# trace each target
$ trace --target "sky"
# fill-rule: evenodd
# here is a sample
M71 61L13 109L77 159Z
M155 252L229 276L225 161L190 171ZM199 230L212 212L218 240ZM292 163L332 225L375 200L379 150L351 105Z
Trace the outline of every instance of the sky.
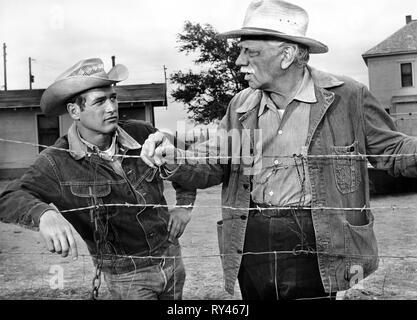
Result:
M7 79L8 89L28 89L28 57L33 58L32 73L35 77L33 88L47 88L58 75L81 59L99 57L104 61L106 69L111 69L111 56L116 55L116 63L123 63L129 68L130 76L123 84L137 84L157 82L164 82L163 66L166 65L168 77L173 71L194 69L193 57L178 52L177 34L182 32L185 20L196 23L211 24L219 33L241 28L249 0L107 0L13 0L0 0L0 45L7 43ZM307 36L327 44L330 50L327 54L312 55L310 62L312 66L332 73L346 75L368 85L368 71L361 55L404 26L406 14L417 20L417 5L415 0L295 0L291 2L306 9L310 19ZM175 102L169 97L168 108L155 108L156 127L176 130L177 121L185 120L187 116L184 106ZM0 90L3 90L3 63L0 63ZM168 81L168 94L174 88Z

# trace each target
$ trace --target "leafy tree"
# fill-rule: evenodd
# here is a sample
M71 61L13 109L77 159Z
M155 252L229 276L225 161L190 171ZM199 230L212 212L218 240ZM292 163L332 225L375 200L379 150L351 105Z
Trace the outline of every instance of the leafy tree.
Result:
M186 105L189 118L195 122L201 124L208 124L214 121L219 120L223 117L227 108L229 102L236 93L247 87L247 84L235 63L240 51L236 40L232 40L228 41L217 37L218 33L211 25L207 24L201 25L185 21L183 33L177 35L177 41L180 45L178 50L186 54L194 53L198 57L192 62L201 67L199 73L194 73L190 70L187 72L178 71L171 74L170 80L179 86L171 93L175 101L184 103Z

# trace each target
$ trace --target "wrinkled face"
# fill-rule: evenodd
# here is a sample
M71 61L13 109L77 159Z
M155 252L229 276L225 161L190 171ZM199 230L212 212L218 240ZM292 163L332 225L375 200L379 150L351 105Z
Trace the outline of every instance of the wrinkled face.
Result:
M256 40L244 40L239 43L241 51L239 56L235 64L241 67L241 72L246 74L245 78L248 82L249 86L253 89L270 90L274 90L274 84L277 80L281 72L281 63L282 59L281 57L282 49L280 46L281 42L276 41L276 45L272 45L270 41Z
M92 89L82 94L85 99L85 104L84 108L76 105L75 109L76 117L73 116L74 112L71 113L73 118L79 121L78 125L89 132L99 134L109 134L115 131L118 125L118 107L117 96L114 87L108 86L110 87L98 88Z

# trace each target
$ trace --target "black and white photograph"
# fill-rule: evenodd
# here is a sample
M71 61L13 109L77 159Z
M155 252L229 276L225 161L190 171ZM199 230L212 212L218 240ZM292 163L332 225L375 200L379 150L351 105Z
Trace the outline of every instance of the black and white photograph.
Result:
M0 42L2 57L0 65L0 300L170 300L160 311L168 317L248 318L252 301L417 300L417 6L414 0L360 0L342 1L320 0L119 0L12 1L0 0ZM213 301L212 305L196 306L195 301Z

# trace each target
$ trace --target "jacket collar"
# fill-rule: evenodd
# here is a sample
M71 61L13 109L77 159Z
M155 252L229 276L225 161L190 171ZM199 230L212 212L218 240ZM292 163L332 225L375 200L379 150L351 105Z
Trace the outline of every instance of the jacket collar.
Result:
M95 152L91 148L81 141L78 131L74 122L70 127L68 131L68 139L70 154L75 160L79 160L85 157L88 153ZM116 142L125 149L130 150L140 149L141 145L135 140L124 130L119 126L116 130Z
M325 89L328 89L340 86L344 84L344 81L343 81L339 79L335 76L326 72L321 71L314 68L310 66L306 66L309 71L313 79L314 84L318 87Z

